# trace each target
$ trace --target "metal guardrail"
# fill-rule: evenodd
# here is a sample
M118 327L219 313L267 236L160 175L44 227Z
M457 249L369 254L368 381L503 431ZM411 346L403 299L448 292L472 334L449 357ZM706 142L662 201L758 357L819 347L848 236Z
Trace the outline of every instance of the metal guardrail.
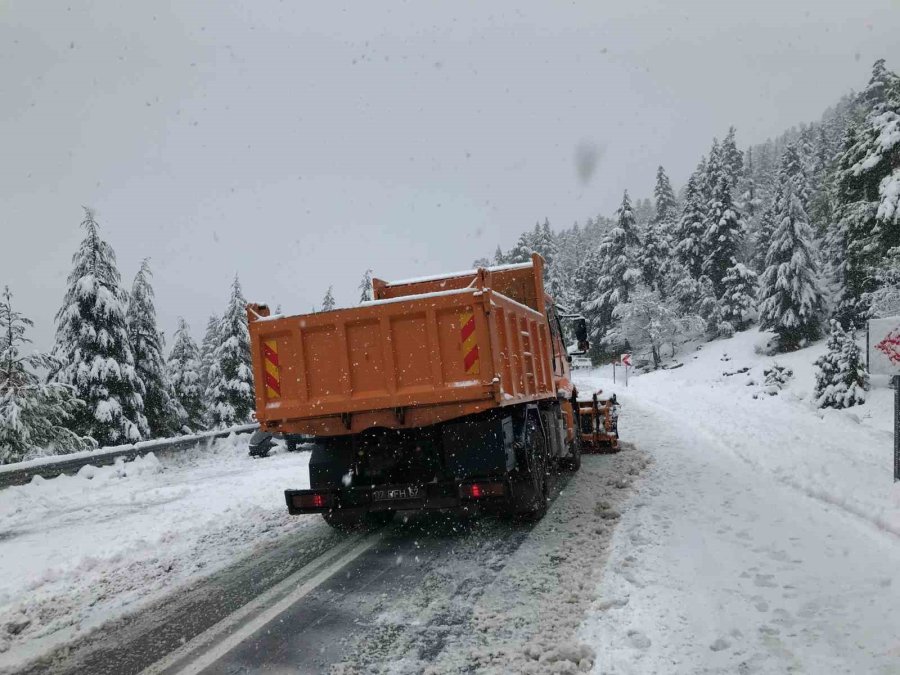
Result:
M242 434L251 433L260 427L255 423L195 435L146 441L131 445L125 445L78 452L70 454L38 458L33 460L0 466L0 489L11 486L26 484L35 476L50 478L76 471L86 465L99 466L113 465L120 457L127 461L151 452L159 454L188 449L213 440L226 437L232 434Z

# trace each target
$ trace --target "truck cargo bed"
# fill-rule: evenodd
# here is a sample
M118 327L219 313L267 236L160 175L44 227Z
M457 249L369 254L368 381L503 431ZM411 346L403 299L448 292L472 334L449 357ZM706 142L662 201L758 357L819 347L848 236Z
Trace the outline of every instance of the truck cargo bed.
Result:
M494 408L554 396L553 369L555 354L544 312L540 258L531 264L495 270L479 270L443 278L430 278L390 284L376 280L376 300L351 308L294 316L270 316L266 306L250 305L248 310L258 418L263 429L318 435L343 435L376 426L395 428L419 427ZM497 291L498 287L516 295L517 301Z

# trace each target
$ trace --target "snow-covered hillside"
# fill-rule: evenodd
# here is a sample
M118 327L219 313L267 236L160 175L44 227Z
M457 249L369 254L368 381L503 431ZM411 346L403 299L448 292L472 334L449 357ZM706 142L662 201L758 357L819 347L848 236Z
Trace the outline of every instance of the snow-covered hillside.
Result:
M900 589L893 579L900 564L900 489L892 483L892 392L877 381L866 404L845 411L817 410L810 401L814 378L813 360L825 350L822 344L776 358L757 355L754 348L768 336L750 330L731 339L712 342L682 356L683 367L632 377L627 387L612 384L609 368L578 375L581 388L615 390L622 403L621 436L651 453L656 460L621 523L593 611L582 627L583 636L598 651L597 672L784 672L796 667L809 672L895 672L900 656ZM794 378L774 396L764 384L763 370L775 363L794 370Z
M700 435L711 438L755 470L765 472L815 498L834 503L856 515L900 536L900 492L892 484L893 391L888 388L887 378L875 376L866 404L842 410L816 408L812 400L815 372L813 363L825 350L824 341L806 349L775 356L763 356L755 352L772 334L751 330L728 339L705 344L696 352L678 355L683 367L632 377L628 389L623 389L620 371L619 395L668 412ZM774 363L791 369L794 375L783 390L772 395L762 372ZM598 370L582 382L610 390L610 368ZM635 420L626 407L624 417L626 428Z
M321 519L287 516L283 495L284 486L307 487L309 452L290 454L281 452L261 461L248 457L246 436L233 436L216 442L212 448L192 450L160 460L151 454L133 461L100 468L85 466L74 476L62 476L48 480L36 478L28 485L0 490L0 627L0 671L88 631L107 620L137 608L201 576L208 575L252 551L256 547Z

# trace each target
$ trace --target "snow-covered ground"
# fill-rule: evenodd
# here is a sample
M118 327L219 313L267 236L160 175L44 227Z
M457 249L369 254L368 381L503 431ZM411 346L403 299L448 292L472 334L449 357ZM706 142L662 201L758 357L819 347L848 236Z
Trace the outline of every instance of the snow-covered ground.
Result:
M259 460L248 457L246 436L230 436L207 448L198 448L158 459L152 455L107 467L83 467L78 475L35 480L28 485L0 490L0 672L78 636L112 618L131 611L252 552L256 546L273 541L318 519L288 516L282 495L285 486L307 487L309 452L287 453L278 447L271 457Z
M580 632L597 653L595 673L684 672L900 672L900 583L893 580L900 566L900 487L892 484L892 393L878 380L866 404L846 411L819 411L810 402L814 379L813 360L824 351L823 343L786 356L764 357L754 352L765 337L753 330L680 356L684 367L632 377L627 388L612 384L608 368L578 375L581 388L615 390L623 404L620 434L656 459L622 518L596 602ZM764 389L762 370L775 362L792 369L795 377L783 391L771 397Z
M611 382L609 369L579 372L575 378L584 393L597 388L616 391L622 403L621 436L640 450L587 459L583 471L571 479L543 522L520 536L505 523L487 521L461 539L422 548L422 565L433 552L431 567L375 622L376 641L365 631L347 661L364 669L375 663L390 664L394 672L473 670L485 672L574 672L593 667L599 673L787 672L900 672L900 539L900 488L892 484L892 392L879 380L865 405L843 411L820 411L811 402L815 360L825 344L777 357L760 356L755 349L766 337L753 330L679 355L683 367L631 377L628 388ZM0 673L228 565L262 545L321 522L318 517L288 517L282 501L284 486L306 486L308 453L279 453L259 461L247 457L246 437L232 437L207 450L198 449L160 459L151 457L0 491ZM761 372L775 363L794 370L794 377L773 396ZM436 651L432 644L439 633L446 646ZM395 536L404 545L404 530L398 526Z

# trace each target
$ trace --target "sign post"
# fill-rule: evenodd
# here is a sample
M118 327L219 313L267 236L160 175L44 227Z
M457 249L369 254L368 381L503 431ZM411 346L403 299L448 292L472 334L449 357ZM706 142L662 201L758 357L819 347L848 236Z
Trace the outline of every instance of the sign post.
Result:
M893 474L894 482L900 481L900 317L886 317L869 320L866 332L867 356L867 370L874 375L889 375L891 384L895 391L894 400L894 460Z
M624 369L625 373L625 386L628 387L628 372L629 368L632 364L631 359L631 353L623 353L621 356L621 363Z
M892 378L892 383L895 391L894 402L894 482L900 481L900 375L894 375Z

